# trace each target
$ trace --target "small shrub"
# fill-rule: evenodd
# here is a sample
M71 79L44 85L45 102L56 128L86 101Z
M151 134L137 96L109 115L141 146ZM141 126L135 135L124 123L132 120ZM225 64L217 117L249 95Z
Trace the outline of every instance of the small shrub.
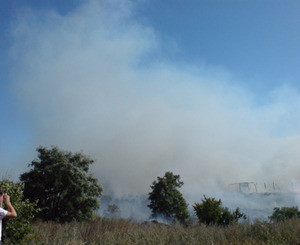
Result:
M300 218L300 213L298 209L298 207L275 207L274 210L273 214L269 217L271 221L276 222L282 221L288 219L290 219L296 217Z
M227 207L222 207L222 203L221 199L217 200L214 198L208 198L204 196L203 200L202 198L202 203L195 203L193 207L197 217L199 221L199 223L204 223L208 225L214 224L221 225L229 225L229 224L237 222L240 218L242 218L246 219L246 215L244 213L240 212L239 208L232 212L231 213Z
M120 218L121 214L121 212L119 208L116 204L110 204L105 211L104 215L107 217L112 218Z

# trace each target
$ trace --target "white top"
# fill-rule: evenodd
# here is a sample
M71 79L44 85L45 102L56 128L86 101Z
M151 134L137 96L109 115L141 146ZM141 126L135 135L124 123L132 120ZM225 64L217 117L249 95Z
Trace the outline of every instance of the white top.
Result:
M0 208L0 240L1 242L2 232L2 219L6 216L7 212L7 211L2 208Z

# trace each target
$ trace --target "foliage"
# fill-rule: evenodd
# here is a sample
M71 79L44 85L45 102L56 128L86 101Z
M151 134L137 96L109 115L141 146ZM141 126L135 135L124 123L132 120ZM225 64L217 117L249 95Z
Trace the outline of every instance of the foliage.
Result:
M37 207L36 202L31 202L27 199L23 199L23 190L24 186L21 182L15 183L9 180L1 180L0 185L6 193L10 196L10 200L16 211L18 216L14 219L3 219L3 238L6 242L15 244L20 242L32 231L32 227L31 222L33 220L34 216L38 211ZM3 203L5 209L7 209L6 205Z
M171 172L166 172L164 177L157 177L157 181L154 181L151 186L152 190L149 194L150 203L148 206L152 211L152 217L156 218L161 215L164 218L171 220L177 220L184 223L188 217L187 204L185 200L182 195L178 189L184 184L180 179L180 175L175 175Z
M104 215L107 217L112 218L120 218L121 212L119 208L116 204L109 204L106 210L105 211Z
M231 213L227 207L222 207L222 203L221 199L217 200L214 198L207 198L205 195L204 197L201 204L197 203L195 203L193 207L197 217L199 221L199 223L204 223L208 225L214 224L219 225L229 225L229 224L237 222L240 218L242 218L246 219L246 215L240 212L239 208L235 208L237 209Z
M21 181L25 184L24 194L30 201L34 201L38 200L38 205L41 210L37 217L45 221L69 222L73 220L82 221L91 219L94 210L100 207L99 198L102 192L102 187L98 184L97 179L88 174L89 166L95 161L80 153L75 153L59 150L56 146L49 149L42 147L37 148L39 158L34 160L28 165L32 167L29 172L23 173L20 177Z
M273 214L269 217L271 221L273 221L277 222L292 218L296 217L300 218L300 213L298 209L298 207L275 207L274 210Z

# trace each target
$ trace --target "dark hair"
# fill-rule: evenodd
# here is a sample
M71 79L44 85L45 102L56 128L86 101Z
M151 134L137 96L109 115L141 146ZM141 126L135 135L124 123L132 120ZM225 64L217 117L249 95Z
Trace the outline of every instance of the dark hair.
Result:
M4 194L3 193L3 190L1 186L0 188L0 195Z

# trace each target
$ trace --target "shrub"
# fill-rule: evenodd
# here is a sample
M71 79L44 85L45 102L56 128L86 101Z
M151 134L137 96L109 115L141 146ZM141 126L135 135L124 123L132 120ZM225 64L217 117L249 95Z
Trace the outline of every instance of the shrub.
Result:
M277 222L292 218L296 217L300 217L300 213L298 209L298 207L275 207L274 210L273 214L269 217L271 221L273 221Z
M235 208L237 209L231 213L227 207L222 207L222 203L221 199L217 200L214 198L207 198L205 195L203 199L202 198L202 203L195 203L193 207L197 217L199 221L199 223L204 223L208 225L214 224L221 225L228 225L236 222L241 218L247 219L245 214L240 212L239 208Z
M119 208L116 204L112 204L108 205L108 206L104 213L105 216L111 218L115 219L116 218L120 218L121 214L121 212Z

